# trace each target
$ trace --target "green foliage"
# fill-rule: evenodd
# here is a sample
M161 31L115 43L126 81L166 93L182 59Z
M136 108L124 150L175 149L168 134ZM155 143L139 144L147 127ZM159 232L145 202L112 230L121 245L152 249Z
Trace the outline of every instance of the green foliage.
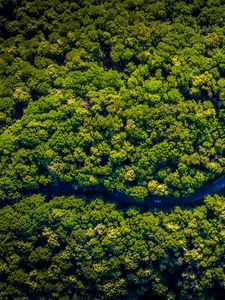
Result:
M78 299L137 299L146 292L156 296L161 296L165 299L207 299L209 291L216 287L215 281L222 290L225 284L223 264L225 251L225 232L224 228L225 204L225 197L209 197L205 199L205 205L191 210L182 210L178 208L170 212L152 212L140 213L134 209L123 211L116 209L115 204L105 203L98 198L88 203L78 197L57 197L46 203L43 195L34 195L22 199L19 203L0 209L0 276L1 280L0 289L0 297L6 299L16 298L21 299L71 299L77 295Z
M215 290L224 291L225 284L224 265L225 243L224 220L225 216L224 197L207 197L204 205L194 209L184 210L177 208L172 212L153 212L140 213L136 210L120 211L112 204L104 204L103 200L96 199L89 203L78 197L60 197L46 200L43 195L23 196L29 191L37 192L40 187L49 184L72 183L75 188L105 187L110 190L117 190L135 198L137 202L143 202L145 197L151 195L180 197L191 193L225 171L225 50L224 1L198 0L188 1L98 0L75 1L53 0L1 0L0 8L0 205L17 202L11 206L7 205L0 209L0 299L137 299L147 292L150 298L157 296L167 299L205 299Z
M27 1L11 1L12 16L7 15L8 4L3 0L2 7L3 12L0 67L0 134L1 172L0 184L2 200L9 199L18 189L36 187L51 182L75 182L77 187L104 185L110 189L114 188L141 199L149 194L178 196L188 194L223 172L225 164L224 157L224 71L225 57L224 22L221 21L224 4L219 1L214 3L207 1L199 3L195 1L158 1L154 3L130 1L87 1L83 4L70 1Z

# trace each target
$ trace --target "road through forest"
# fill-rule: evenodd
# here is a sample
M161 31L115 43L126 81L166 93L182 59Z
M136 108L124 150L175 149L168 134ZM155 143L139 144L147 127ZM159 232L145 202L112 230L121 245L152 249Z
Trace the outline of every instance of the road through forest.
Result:
M148 207L169 207L179 205L188 205L198 201L202 199L208 195L212 195L222 190L225 186L225 175L222 175L219 179L199 189L191 195L179 198L149 195L149 196L143 199L136 199L128 196L124 193L116 190L109 191L103 187L90 188L75 190L73 183L60 183L56 185L52 184L40 187L35 190L26 190L25 193L33 192L38 191L36 192L45 194L49 197L63 195L72 195L76 194L99 196L107 197L111 200L118 202L123 202L127 203L134 204L144 205Z

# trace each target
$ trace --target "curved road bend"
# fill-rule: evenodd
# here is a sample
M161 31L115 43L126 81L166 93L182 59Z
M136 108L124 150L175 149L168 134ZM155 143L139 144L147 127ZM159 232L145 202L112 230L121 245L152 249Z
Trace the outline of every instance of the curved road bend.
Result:
M49 184L43 187L38 188L37 191L45 194L51 196L63 195L68 194L72 195L73 194L100 195L107 197L115 201L125 202L132 204L137 204L149 207L166 207L180 205L187 205L202 199L207 195L212 195L221 190L225 187L225 175L222 175L220 178L208 185L198 190L194 193L188 196L179 198L171 197L155 196L151 195L143 199L139 200L128 196L124 193L116 190L111 191L104 188L80 189L76 191L73 187L73 183L62 183L58 185ZM31 192L31 190L26 190L25 193ZM33 193L36 190L32 190Z
M198 190L193 194L183 198L182 200L182 204L188 204L202 199L207 195L212 195L221 190L224 188L225 188L225 174L218 179L210 184Z

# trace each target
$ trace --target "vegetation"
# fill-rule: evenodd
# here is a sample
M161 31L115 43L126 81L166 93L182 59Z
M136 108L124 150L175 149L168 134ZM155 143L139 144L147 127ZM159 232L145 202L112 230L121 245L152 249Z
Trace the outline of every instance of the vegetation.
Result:
M203 204L196 208L141 212L134 208L123 210L97 196L91 200L75 196L47 197L40 192L48 185L59 187L68 183L78 190L105 188L118 191L135 198L139 202L149 195L170 196L180 198L193 192L225 172L225 0L219 0L120 0L0 0L0 263L0 299L8 300L45 299L76 300L125 299L138 300L144 295L149 299L185 300L190 299L203 300L216 298L216 292L225 294L225 272L224 268L225 246L225 197L216 195L206 197Z
M20 188L35 188L50 182L75 182L77 187L96 186L101 185L111 189L115 188L131 196L142 198L150 194L179 196L189 194L223 172L225 167L224 150L225 52L224 1L136 1L82 1L36 0L35 2L26 0L18 1L2 1L0 77L1 132L0 141L1 165L1 175L0 182L2 199L15 198Z
M18 203L11 206L7 206L0 210L0 276L1 280L0 289L0 299L127 299L137 299L146 292L168 299L206 299L211 290L225 287L224 263L225 247L225 198L217 196L206 198L205 205L191 210L183 210L179 208L167 213L159 212L152 212L140 213L134 209L130 209L125 212L117 209L114 204L106 203L99 199L95 199L89 203L78 197L56 197L46 204L44 196L40 194L25 198Z

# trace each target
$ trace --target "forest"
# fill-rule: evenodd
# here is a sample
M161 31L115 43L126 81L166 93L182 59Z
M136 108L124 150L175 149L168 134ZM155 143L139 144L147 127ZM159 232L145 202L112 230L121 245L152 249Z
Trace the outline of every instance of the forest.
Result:
M225 195L223 190L216 194L207 196L194 206L182 206L182 200L225 175L225 0L30 0L0 0L0 299L8 300L47 299L75 300L124 299L210 300L225 298ZM133 200L133 205L124 206L116 200L100 194L102 190L119 193ZM165 197L160 209L143 209L135 203L146 203L150 197ZM43 192L50 186L62 190L62 194ZM165 202L175 198L178 206L168 209ZM63 186L71 185L74 193L63 195Z
M10 206L6 206L0 210L0 299L41 299L84 300L101 299L166 299L170 300L183 299L225 299L225 279L224 268L225 246L225 197L218 196L206 198L203 205L193 209L182 209L178 207L169 212L153 211L142 213L135 209L120 210L112 203L107 203L97 198L88 201L75 196L67 197L56 197L47 202L42 194L34 194ZM140 297L148 292L146 298Z

